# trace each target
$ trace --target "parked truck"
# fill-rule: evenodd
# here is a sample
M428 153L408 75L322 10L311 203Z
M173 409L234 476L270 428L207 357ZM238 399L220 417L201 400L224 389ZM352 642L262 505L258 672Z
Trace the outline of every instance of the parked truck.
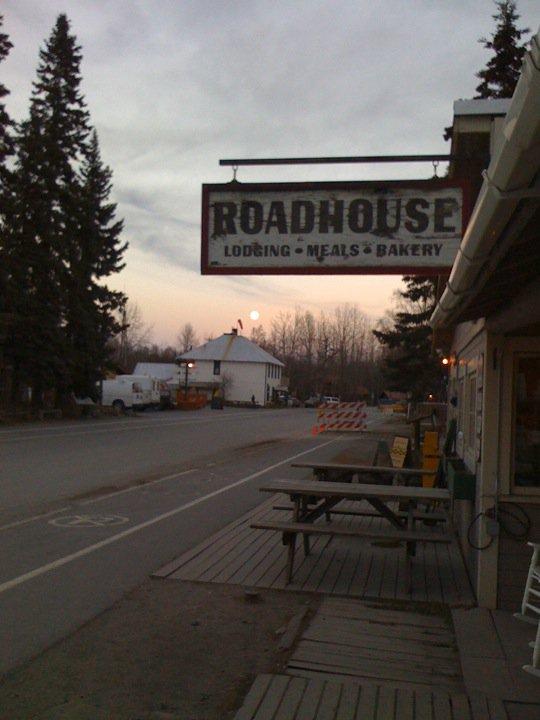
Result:
M143 375L118 375L116 378L102 381L101 403L105 406L111 406L121 412L127 409L142 410L153 407L160 407L160 388L158 379Z

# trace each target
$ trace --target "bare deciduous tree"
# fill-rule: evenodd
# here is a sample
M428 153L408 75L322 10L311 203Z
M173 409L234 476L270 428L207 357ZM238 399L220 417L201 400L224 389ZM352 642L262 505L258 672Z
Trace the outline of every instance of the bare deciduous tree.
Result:
M193 347L198 345L198 339L195 330L193 326L190 322L186 322L181 329L177 337L180 348L180 353L185 353Z
M262 325L258 325L253 327L251 331L250 340L261 347L265 347L267 343L265 330Z

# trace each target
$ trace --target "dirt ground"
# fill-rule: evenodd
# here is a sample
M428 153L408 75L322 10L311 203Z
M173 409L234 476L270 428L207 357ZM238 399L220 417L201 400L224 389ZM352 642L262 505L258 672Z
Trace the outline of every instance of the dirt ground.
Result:
M0 681L0 719L8 720L230 720L241 704L255 676L262 672L280 672L290 652L278 648L288 622L305 609L310 616L320 603L317 597L298 593L262 590L254 598L247 595L243 587L150 579L117 604L44 653Z

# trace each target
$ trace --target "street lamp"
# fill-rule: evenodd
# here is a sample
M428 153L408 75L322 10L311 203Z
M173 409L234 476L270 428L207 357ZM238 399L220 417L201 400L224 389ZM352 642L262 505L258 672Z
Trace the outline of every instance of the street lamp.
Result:
M178 357L176 361L179 366L185 366L184 385L184 399L187 399L188 383L188 377L189 369L195 367L195 363L191 360L179 358Z

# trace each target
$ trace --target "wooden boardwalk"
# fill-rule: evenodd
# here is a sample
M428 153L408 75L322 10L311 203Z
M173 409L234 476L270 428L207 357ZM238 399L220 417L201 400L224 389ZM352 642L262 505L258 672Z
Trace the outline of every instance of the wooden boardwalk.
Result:
M285 675L258 675L234 720L509 720L502 698L493 698L479 692L466 693L452 623L442 609L420 612L409 605L407 609L388 608L390 604L326 597L309 625L303 632L289 660Z
M274 509L274 505L288 505L288 499L276 495L229 525L157 572L155 576L180 580L237 584L247 586L331 594L346 596L442 603L454 607L469 607L476 604L457 541L450 544L418 543L416 555L413 559L411 591L407 592L407 573L404 545L347 538L312 537L312 552L308 557L304 557L299 540L292 583L286 584L286 550L277 531L250 529L251 522L269 520L288 520L291 512ZM383 526L387 521L379 517L335 515L331 521L351 526L356 525L371 529ZM348 505L342 502L340 509L346 510Z
M299 676L345 681L368 682L415 690L447 690L456 693L466 693L456 641L450 621L444 615L399 609L389 609L381 604L368 604L353 600L337 598L326 598L301 638L288 662L287 673Z
M501 701L488 698L482 695L469 695L439 691L411 690L373 684L340 683L335 681L266 674L257 677L242 706L235 716L235 720L507 720L507 714Z

